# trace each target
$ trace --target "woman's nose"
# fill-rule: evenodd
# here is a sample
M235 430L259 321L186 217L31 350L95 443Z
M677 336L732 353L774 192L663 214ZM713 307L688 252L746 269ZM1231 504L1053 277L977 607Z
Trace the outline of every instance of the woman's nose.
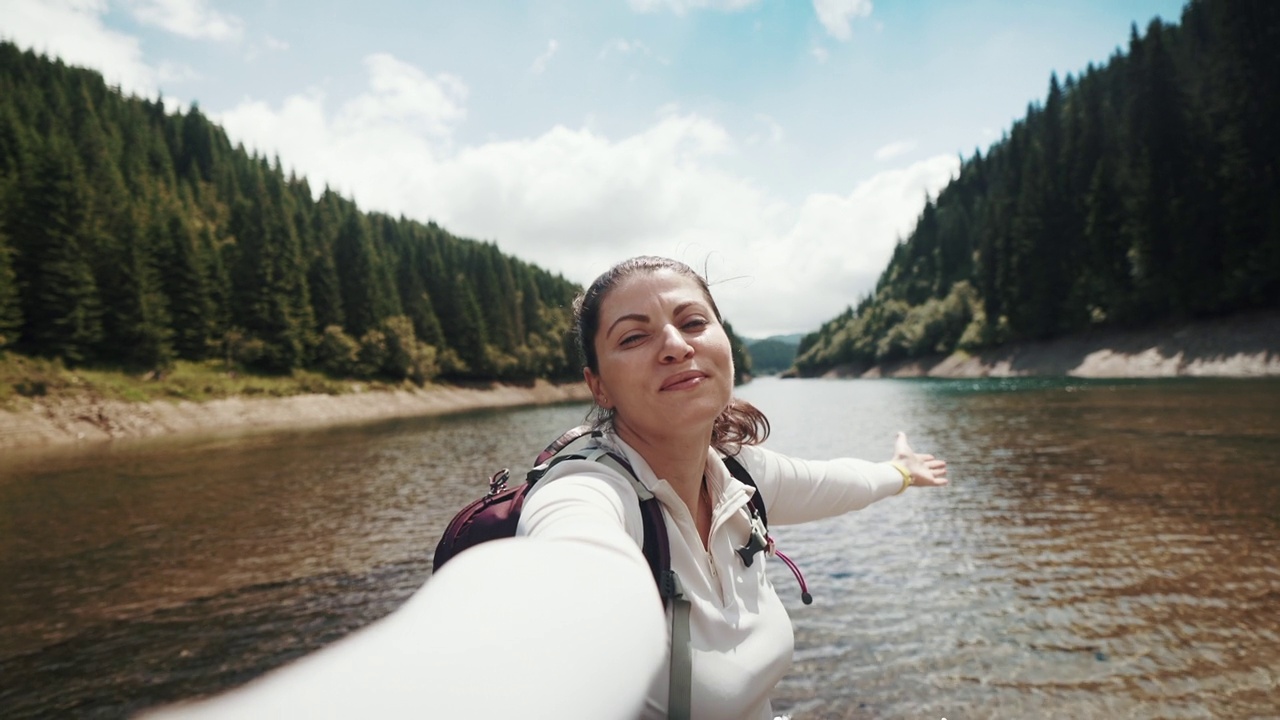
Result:
M664 327L663 331L662 358L663 362L676 362L684 359L693 353L693 348L687 341L678 328L669 324Z

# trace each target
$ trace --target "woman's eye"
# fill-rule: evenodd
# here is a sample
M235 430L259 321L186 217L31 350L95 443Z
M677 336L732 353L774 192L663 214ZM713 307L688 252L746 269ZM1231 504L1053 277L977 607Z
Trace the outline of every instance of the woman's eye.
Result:
M643 338L643 334L631 334L623 337L620 341L620 345L626 346L627 345L633 344Z
M695 318L685 322L682 328L689 330L694 330L702 328L708 325L708 322L702 318Z

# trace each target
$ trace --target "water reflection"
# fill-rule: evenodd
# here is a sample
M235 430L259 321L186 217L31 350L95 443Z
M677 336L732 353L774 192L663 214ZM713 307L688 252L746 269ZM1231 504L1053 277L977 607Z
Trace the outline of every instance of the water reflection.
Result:
M1273 715L1280 647L1280 573L1273 565L1280 547L1280 436L1280 384L1268 381L785 381L764 379L741 390L773 420L772 448L799 455L889 457L894 430L907 430L916 446L946 453L955 483L945 491L915 491L847 517L777 531L782 547L803 564L816 604L803 607L784 567L770 569L797 626L796 666L779 688L775 708L800 718L1101 716L1228 717ZM394 609L428 577L433 545L452 513L479 492L484 478L498 466L522 467L535 450L584 415L580 405L379 424L351 429L128 444L5 459L0 487L0 717L119 716L154 703L219 690L314 649Z
M1276 384L1215 382L1113 383L1038 382L981 384L941 381L914 384L913 398L896 409L889 389L849 382L813 391L881 415L885 422L842 425L844 433L919 428L917 446L946 448L956 483L944 493L915 493L821 527L794 530L796 547L821 547L814 562L829 575L811 583L826 605L818 617L795 608L798 650L796 669L784 683L779 703L822 717L1067 716L1214 717L1274 715L1280 577L1271 560L1280 548L1280 481L1274 472L1280 415ZM771 418L781 426L813 415L769 393L796 393L799 389L761 384L761 404L777 402Z

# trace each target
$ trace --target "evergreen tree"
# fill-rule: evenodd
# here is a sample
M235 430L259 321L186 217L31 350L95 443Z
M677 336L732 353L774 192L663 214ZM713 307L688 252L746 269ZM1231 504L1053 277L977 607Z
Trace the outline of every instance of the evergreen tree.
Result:
M23 324L23 320L15 273L13 266L13 255L7 234L0 227L0 349L10 345L18 340L18 334Z
M455 350L469 373L484 378L490 377L491 369L485 347L487 343L487 333L480 305L470 283L461 272L446 277L446 285L440 294L442 309L439 318L450 347Z
M236 324L246 329L251 338L262 343L262 350L255 364L269 371L284 372L302 365L309 346L308 335L313 323L306 294L305 275L296 236L283 211L281 183L268 174L258 176L255 190L237 204L232 216L231 227L236 240L235 260L232 273L233 291L232 305Z
M25 184L13 227L17 253L16 269L21 291L21 311L24 322L18 348L42 355L61 357L72 363L80 363L93 358L93 350L102 337L101 305L96 282L81 244L85 206L83 178L71 148L65 143L51 140L49 148Z
M339 277L343 309L346 321L344 328L351 337L360 337L377 326L380 320L390 315L383 297L386 288L379 283L379 270L380 260L373 244L366 218L353 209L345 214L335 240L334 256L341 273Z
M215 140L213 130L209 122L199 111L198 104L193 102L189 111L181 119L181 153L178 160L177 169L180 175L194 181L210 182L213 178Z
M311 218L310 242L303 248L308 265L307 278L317 328L321 330L330 326L344 327L345 317L342 300L342 291L334 255L336 239L343 216L341 199L327 188L317 203L312 207Z
M173 360L172 331L169 327L168 302L161 288L160 276L152 246L158 241L154 227L149 235L134 222L128 222L121 229L120 234L103 243L101 254L104 260L99 276L104 307L103 319L104 335L101 355L106 359L133 367L152 368L163 367Z
M404 228L405 242L396 266L398 269L396 285L400 295L400 303L406 316L411 320L416 336L423 342L438 348L444 345L443 333L430 295L427 290L426 274L424 263L425 245L414 241L412 229Z
M738 335L734 332L730 323L726 321L723 326L729 340L734 367L734 384L738 385L747 382L752 376L752 359L749 351Z
M1221 188L1221 228L1213 238L1221 250L1224 266L1222 292L1224 307L1273 305L1280 294L1280 205L1275 199L1280 196L1280 132L1280 68L1275 50L1280 31L1280 5L1263 0L1191 2L1183 16L1192 19L1206 36L1207 86L1214 91L1206 100L1218 160L1216 178Z
M166 262L163 271L165 293L170 300L174 346L179 356L193 360L203 359L209 353L217 327L213 302L209 293L208 274L202 266L195 235L180 215L172 215L168 220L166 229L156 237L156 242L163 246L162 256Z

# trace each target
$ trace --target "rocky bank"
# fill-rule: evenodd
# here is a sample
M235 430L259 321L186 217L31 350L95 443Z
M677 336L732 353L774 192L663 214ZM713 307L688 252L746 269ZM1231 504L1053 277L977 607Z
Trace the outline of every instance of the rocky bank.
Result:
M205 433L230 430L301 428L365 422L402 417L437 415L481 409L535 405L589 400L590 395L584 383L556 385L542 380L527 386L501 385L475 387L432 386L418 390L368 391L334 395L314 394L280 398L229 398L200 403L157 401L142 403L108 400L87 394L73 397L34 399L27 408L11 411L0 410L0 458L5 450L118 439Z
M871 367L842 366L829 371L824 377L954 377L1070 376L1088 378L1234 377L1238 378L1280 376L1280 310L1205 321L1168 324L1137 330L1105 330L1035 343L1024 343L973 354L959 352L946 356L939 356Z

